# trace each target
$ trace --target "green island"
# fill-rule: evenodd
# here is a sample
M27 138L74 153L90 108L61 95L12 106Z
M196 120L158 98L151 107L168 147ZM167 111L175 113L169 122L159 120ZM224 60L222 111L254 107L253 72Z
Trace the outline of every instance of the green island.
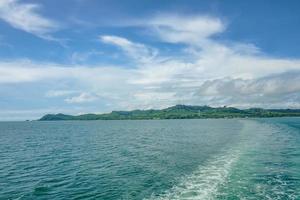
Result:
M71 120L139 120L162 119L190 119L213 118L250 118L280 117L295 117L300 116L300 109L266 109L258 108L240 109L232 107L219 107L201 106L179 105L168 107L168 108L158 110L158 109L141 110L125 111L113 111L109 113L103 114L85 114L76 116L63 114L48 114L39 119L41 121Z

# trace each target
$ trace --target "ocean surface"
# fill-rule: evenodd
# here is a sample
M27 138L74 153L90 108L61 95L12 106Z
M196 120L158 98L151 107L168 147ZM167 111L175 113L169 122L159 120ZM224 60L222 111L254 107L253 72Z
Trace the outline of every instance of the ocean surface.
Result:
M0 199L101 199L105 200L118 199L163 200L190 199L204 200L223 199L233 200L244 199L264 199L277 200L300 199L300 118L274 118L270 119L216 119L182 120L108 121L15 122L0 122Z

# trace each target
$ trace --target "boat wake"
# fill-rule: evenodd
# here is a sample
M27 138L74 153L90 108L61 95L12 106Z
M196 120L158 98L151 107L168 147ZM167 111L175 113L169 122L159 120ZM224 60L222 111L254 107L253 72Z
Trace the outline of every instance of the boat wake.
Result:
M222 152L211 157L197 169L189 175L184 177L174 186L170 189L160 194L153 194L148 200L206 200L223 199L229 196L239 199L247 199L251 196L257 199L297 199L299 191L296 186L298 168L292 168L294 163L298 162L295 152L298 145L293 146L294 134L282 134L284 131L276 126L268 123L263 123L252 120L241 120L243 127L240 136L235 144L229 144L227 150L223 150ZM294 149L292 155L290 149ZM289 144L289 148L285 147Z
M232 150L232 149L221 155L217 156L210 159L205 165L201 166L195 171L191 175L184 177L180 183L164 193L158 196L152 195L148 200L165 200L170 199L174 200L179 199L191 199L195 200L197 199L206 200L213 199L217 193L219 187L226 183L228 177L235 162L238 160L240 152L237 150Z
M244 126L240 133L241 138L237 145L231 145L230 147L218 154L213 156L209 159L202 165L201 165L191 174L182 178L177 185L174 186L170 189L161 194L153 194L148 200L187 200L191 199L196 200L211 200L216 199L223 194L219 194L220 192L220 188L225 187L229 180L230 180L230 176L233 172L234 166L240 158L247 147L249 140L244 138L250 132L258 129L256 128L262 125L256 122L247 120L241 122Z

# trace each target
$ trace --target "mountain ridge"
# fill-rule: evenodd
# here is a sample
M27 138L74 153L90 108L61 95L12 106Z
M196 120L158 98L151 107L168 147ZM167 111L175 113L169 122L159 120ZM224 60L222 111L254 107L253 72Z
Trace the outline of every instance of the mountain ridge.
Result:
M240 109L233 107L213 107L207 106L179 105L172 106L162 109L135 110L129 111L113 111L109 113L101 114L97 114L89 113L91 114L73 115L69 115L61 113L55 114L47 114L38 120L41 121L47 121L70 120L137 120L164 119L191 119L214 118L237 118L256 117L260 118L267 117L289 117L300 116L300 109L268 109L258 108Z

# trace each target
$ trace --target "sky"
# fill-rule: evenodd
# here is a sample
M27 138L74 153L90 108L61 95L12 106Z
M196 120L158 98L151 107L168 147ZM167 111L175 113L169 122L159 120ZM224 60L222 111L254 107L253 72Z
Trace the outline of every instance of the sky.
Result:
M178 104L194 105L231 106L241 108L257 107L270 108L300 108L300 0L254 0L250 1L228 0L172 0L63 0L0 0L0 120L15 120L36 119L48 113L82 114L87 113L105 113L113 110L158 109Z

